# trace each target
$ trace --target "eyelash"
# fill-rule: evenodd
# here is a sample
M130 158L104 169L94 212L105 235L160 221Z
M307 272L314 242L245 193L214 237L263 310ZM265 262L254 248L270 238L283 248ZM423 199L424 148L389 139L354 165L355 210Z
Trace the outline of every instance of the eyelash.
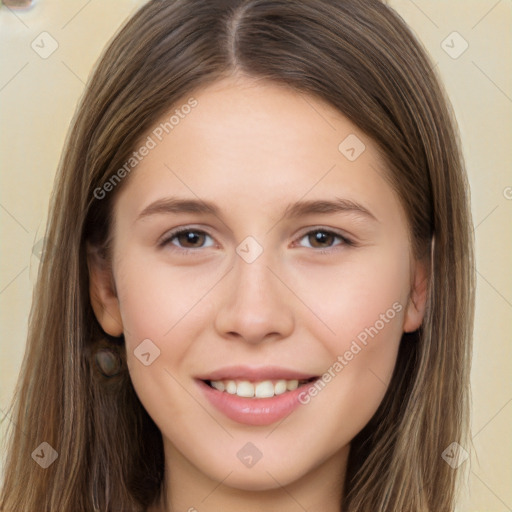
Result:
M312 248L316 253L325 254L332 254L332 252L338 250L337 247L344 246L356 246L355 242L338 232L329 229L321 228L315 228L303 234L298 240L301 240L309 235L320 232L339 239L342 243L327 249L318 249ZM192 249L188 248L181 248L170 242L180 234L189 232L209 236L211 236L203 230L187 227L185 228L179 228L167 234L163 240L157 244L162 248L168 245L172 245L173 249L183 254L187 254L196 253L201 247Z

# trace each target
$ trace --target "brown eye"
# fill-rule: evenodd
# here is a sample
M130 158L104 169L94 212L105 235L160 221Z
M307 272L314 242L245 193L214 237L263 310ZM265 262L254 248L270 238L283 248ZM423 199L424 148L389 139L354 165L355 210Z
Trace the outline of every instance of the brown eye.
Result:
M182 229L171 233L161 242L160 246L170 246L176 247L177 250L199 249L205 247L209 247L213 245L213 242L205 246L205 240L211 237L206 233L204 231L191 229Z
M174 237L179 241L182 246L195 248L202 245L201 242L203 242L205 234L201 232L189 231L185 231L178 234Z
M309 232L302 236L300 240L306 239L309 244L305 246L313 249L334 249L338 246L354 245L351 241L339 233L324 229L317 229ZM335 243L337 239L340 242Z
M336 237L333 233L328 232L324 231L315 231L308 234L308 238L312 247L319 248L325 248L326 245L330 246Z

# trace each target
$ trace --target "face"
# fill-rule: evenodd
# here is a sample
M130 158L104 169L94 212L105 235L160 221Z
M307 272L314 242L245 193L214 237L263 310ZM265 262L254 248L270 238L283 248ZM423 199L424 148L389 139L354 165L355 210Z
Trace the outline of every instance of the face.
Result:
M163 434L167 464L241 489L262 490L292 483L334 461L345 460L352 439L373 416L387 389L403 331L414 331L422 321L424 301L424 268L412 258L406 218L398 198L384 177L386 170L373 141L326 103L269 83L243 79L224 80L194 94L195 107L181 110L180 120L166 134L159 123L140 140L152 146L124 183L114 203L113 290L103 272L91 265L91 296L95 312L105 331L117 336L124 332L129 372L138 397Z

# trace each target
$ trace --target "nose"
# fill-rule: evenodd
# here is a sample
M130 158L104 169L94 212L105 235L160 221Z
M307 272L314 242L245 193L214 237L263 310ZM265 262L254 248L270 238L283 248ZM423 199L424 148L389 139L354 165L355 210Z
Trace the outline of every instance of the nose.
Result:
M255 261L248 263L235 254L234 267L228 274L229 278L225 282L220 292L222 296L219 301L220 306L215 319L215 327L221 337L241 340L251 344L258 344L265 341L283 339L290 335L294 327L293 294L288 287L292 283L286 283L286 278L269 265L265 251Z

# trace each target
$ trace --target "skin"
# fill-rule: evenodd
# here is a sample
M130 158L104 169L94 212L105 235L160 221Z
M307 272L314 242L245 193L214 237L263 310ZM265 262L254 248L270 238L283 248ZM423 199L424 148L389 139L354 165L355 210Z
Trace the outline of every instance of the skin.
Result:
M220 81L193 94L199 104L139 163L116 196L112 276L90 255L91 299L97 317L105 331L117 337L124 332L129 372L140 400L163 434L166 461L165 500L152 511L314 511L338 512L351 439L366 425L380 404L392 374L402 333L416 330L424 317L426 266L412 257L406 216L394 191L384 177L386 171L373 141L327 103L268 82L239 76ZM302 405L283 421L269 426L244 426L225 417L204 398L193 377L229 365L276 365L320 376L346 352L359 333L371 326L397 302L402 308L307 405ZM300 200L333 199L337 196L363 205L375 218L353 211L282 218L286 205ZM161 213L137 218L150 203L171 195L215 202L221 214ZM147 367L133 355L137 346L148 337L160 349L160 356ZM352 163L337 148L349 134L355 134L367 147ZM236 247L249 235L255 238L264 251L250 264L237 254ZM236 454L250 440L264 455L252 468L246 468ZM194 240L176 236L161 248L157 243L174 228L188 226L197 234ZM337 231L317 243L314 229ZM345 244L338 233L354 242Z

